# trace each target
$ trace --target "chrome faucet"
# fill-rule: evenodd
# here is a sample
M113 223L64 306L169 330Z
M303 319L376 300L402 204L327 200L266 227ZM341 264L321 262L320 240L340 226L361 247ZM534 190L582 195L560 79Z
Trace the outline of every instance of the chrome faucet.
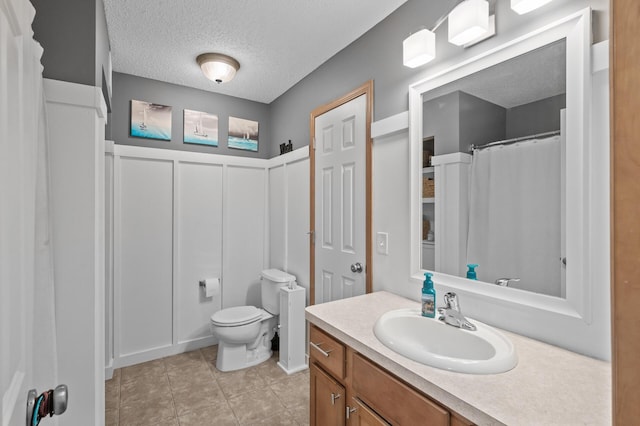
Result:
M444 295L445 307L437 308L440 315L439 320L444 322L449 325L459 328L461 328L472 331L476 331L476 326L469 321L461 314L456 293L449 292Z
M501 286L508 287L510 282L516 282L520 281L520 278L500 278L496 280L495 279L495 284Z

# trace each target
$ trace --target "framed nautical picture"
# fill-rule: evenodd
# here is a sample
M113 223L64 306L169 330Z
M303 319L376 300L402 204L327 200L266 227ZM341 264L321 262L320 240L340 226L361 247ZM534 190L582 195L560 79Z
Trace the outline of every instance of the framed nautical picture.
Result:
M233 117L229 117L228 146L229 148L246 150L257 152L258 148L259 123L255 121Z
M198 144L216 147L218 146L218 117L219 116L203 112L184 109L184 124L183 137L184 143Z
M171 141L171 129L172 107L158 104L135 100L131 100L131 117L130 132L131 136L145 138L155 139Z

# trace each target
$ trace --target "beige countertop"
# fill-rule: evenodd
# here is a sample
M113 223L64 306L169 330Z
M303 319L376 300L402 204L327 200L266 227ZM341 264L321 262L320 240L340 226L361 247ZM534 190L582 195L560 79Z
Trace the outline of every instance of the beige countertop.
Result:
M611 423L611 369L609 363L587 357L519 335L503 331L515 346L519 360L518 365L512 370L503 374L479 375L455 373L427 366L409 359L387 348L374 336L373 327L377 319L387 311L403 308L419 308L419 303L387 292L376 292L370 294L308 307L306 311L306 320L328 332L349 346L439 402L479 425L607 425Z

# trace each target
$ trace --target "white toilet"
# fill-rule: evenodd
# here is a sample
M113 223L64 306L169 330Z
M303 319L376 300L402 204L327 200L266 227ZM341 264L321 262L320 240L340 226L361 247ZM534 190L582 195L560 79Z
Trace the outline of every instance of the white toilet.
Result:
M216 367L221 371L233 371L256 365L272 357L271 342L278 324L278 316L280 312L279 299L280 301L279 289L296 281L294 276L276 269L262 270L261 277L261 291L262 309L252 306L241 306L222 309L211 316L210 327L213 334L218 340L218 347Z

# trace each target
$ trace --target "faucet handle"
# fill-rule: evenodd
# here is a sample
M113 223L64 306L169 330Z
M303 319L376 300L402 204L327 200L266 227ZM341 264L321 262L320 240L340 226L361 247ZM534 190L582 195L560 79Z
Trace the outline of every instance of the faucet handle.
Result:
M448 292L444 295L445 307L447 309L452 309L458 311L459 311L459 306L457 297L456 293L452 292Z
M495 281L495 284L501 286L508 287L510 282L516 282L520 281L520 278L500 278Z

